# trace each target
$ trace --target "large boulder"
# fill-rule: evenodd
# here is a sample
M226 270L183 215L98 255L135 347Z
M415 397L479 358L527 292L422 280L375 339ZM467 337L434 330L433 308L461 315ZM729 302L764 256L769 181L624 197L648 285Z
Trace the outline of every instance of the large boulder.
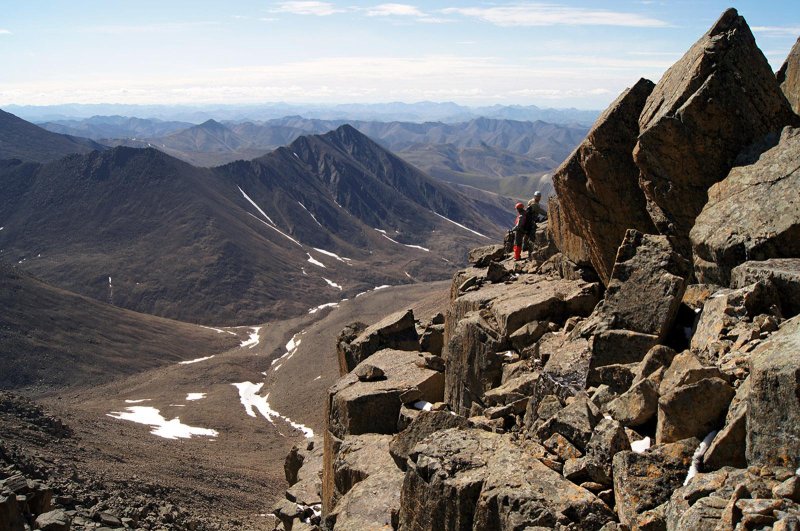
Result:
M587 266L591 264L591 254L587 242L573 231L573 227L556 197L550 197L548 201L548 229L550 234L550 238L561 253L578 266Z
M641 172L640 183L647 199L649 213L660 233L674 235L678 251L690 257L689 232L706 202L706 189L726 176L743 149L796 120L768 62L758 47L748 25L735 9L728 9L703 37L698 40L685 55L666 72L648 98L639 119L640 135L633 153L635 161Z
M777 73L776 76L782 91L791 105L793 110L796 114L800 115L800 38L798 38L791 50L787 58Z
M680 442L655 446L642 453L627 451L617 453L613 459L614 490L617 514L621 523L632 528L636 526L639 516L648 511L654 509L668 500L675 489L681 486L691 463L693 454L700 441L696 439L688 439Z
M385 375L383 379L375 381L361 381L353 374L349 374L341 379L328 390L327 415L327 430L339 439L347 435L355 435L367 433L394 434L397 430L397 422L401 406L405 403L423 400L430 402L440 402L443 397L444 375L440 372L421 367L416 363L420 356L415 352L386 349L376 353L369 358L369 364L381 369Z
M580 236L588 248L591 262L604 284L609 282L617 250L628 228L651 234L655 229L647 213L644 196L638 185L639 170L634 163L632 153L639 134L638 119L647 98L655 86L648 79L640 79L633 87L623 92L597 120L585 139L553 175L553 184L557 192L560 208L566 221L560 228L566 228Z
M732 387L724 380L716 377L702 379L696 382L679 386L659 398L658 407L658 419L656 439L656 443L669 443L692 437L703 438L710 432L722 427L724 416L735 393Z
M361 531L369 529L392 529L396 526L400 505L400 494L404 478L404 474L399 469L388 469L374 474L359 482L340 499L334 509L325 516L326 529L335 529L339 531Z
M779 330L757 348L751 355L750 392L747 404L747 445L746 454L748 463L760 465L768 464L788 467L794 469L800 466L800 335L800 317L796 317L783 324Z
M377 323L368 327L350 342L346 341L347 328L341 335L337 345L337 352L340 371L340 376L346 374L354 369L357 365L376 352L383 349L390 348L402 350L419 350L419 338L416 330L413 311L409 309L397 312L386 317Z
M435 433L417 445L411 453L411 465L406 475L402 490L399 529L419 531L448 530L550 528L559 525L591 530L598 529L613 519L613 514L607 506L590 492L575 485L544 465L526 448L517 444L507 437L477 429L452 429Z
M777 287L777 294L780 300L783 317L792 317L800 313L800 258L776 258L763 261L748 261L734 268L731 274L731 288L742 288L758 282L767 282Z
M349 436L344 439L333 461L332 482L326 482L323 486L323 493L326 503L326 514L330 514L332 508L338 506L338 501L358 483L375 474L393 471L399 472L389 453L389 445L392 437L388 435L366 434L355 436Z
M695 273L701 282L729 285L732 268L749 260L763 260L771 258L790 258L800 256L800 172L796 171L800 163L800 129L787 127L783 130L778 145L763 153L755 163L734 167L727 176L708 190L708 201L698 216L690 234L695 260Z
M501 261L504 257L504 246L500 244L486 246L475 248L469 251L468 256L468 262L476 267L487 267L491 261Z
M390 443L389 451L396 463L404 471L409 454L415 445L434 432L452 428L466 428L471 425L466 418L447 411L421 411L407 428L394 436Z

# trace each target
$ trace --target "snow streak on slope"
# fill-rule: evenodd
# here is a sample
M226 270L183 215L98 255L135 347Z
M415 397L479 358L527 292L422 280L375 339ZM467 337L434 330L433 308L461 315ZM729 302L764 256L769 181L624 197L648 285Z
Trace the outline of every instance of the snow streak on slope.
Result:
M322 263L315 259L308 253L307 254L308 258L308 262L323 268L327 267Z
M340 291L343 289L342 286L324 277L322 277L325 282L331 287L339 289Z
M241 188L237 186L237 187L242 194L260 213L268 220L270 224L275 225L274 221L265 213L261 207L254 202Z
M350 258L342 257L332 252L325 250L317 248L314 248L316 251L326 255L334 258L342 262L347 263L351 261L351 259Z
M215 355L211 355L209 356L203 357L190 360L184 361L179 362L179 364L185 365L192 364L204 361L215 357Z
M297 245L302 247L302 244L290 236L286 234L273 225L270 224L248 212L247 214L259 221L268 227L274 230Z
M259 326L257 327L252 327L252 332L249 337L249 339L241 342L240 347L247 347L251 349L259 344L260 338L260 331L261 327Z
M486 239L490 239L489 237L484 235L465 226L450 219L435 212L432 212L437 216L470 232Z
M257 394L265 384L248 382L232 383L238 389L241 403L244 407L247 414L252 417L256 417L255 409L271 424L275 425L274 418L280 419L287 423L294 428L300 431L308 438L312 438L314 434L313 430L301 424L295 422L272 409L268 401L269 395L262 397Z
M316 307L312 308L308 311L308 314L314 314L323 309L327 308L331 308L338 307L339 303L337 302L331 302L333 303L328 303L322 304Z
M311 213L305 205L298 201L298 203L302 208L308 212L308 213L312 218L320 227L324 228L314 215L315 214Z
M389 237L384 231L378 229L374 229L377 231L381 233L383 237L392 242L396 244L405 246L411 248L419 249L424 251L426 252L430 252L430 250L421 246L408 244L404 244Z

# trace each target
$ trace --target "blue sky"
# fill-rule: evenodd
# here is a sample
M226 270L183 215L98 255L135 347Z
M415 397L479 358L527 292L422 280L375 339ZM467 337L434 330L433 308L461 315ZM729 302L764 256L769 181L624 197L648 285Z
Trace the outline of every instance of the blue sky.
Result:
M697 40L727 7L735 7L747 19L763 52L776 70L800 34L800 1L628 1L476 2L436 1L383 3L379 1L251 1L3 0L0 20L0 105L78 103L249 103L270 102L321 103L451 101L467 105L530 104L552 107L602 108L641 76L655 80Z

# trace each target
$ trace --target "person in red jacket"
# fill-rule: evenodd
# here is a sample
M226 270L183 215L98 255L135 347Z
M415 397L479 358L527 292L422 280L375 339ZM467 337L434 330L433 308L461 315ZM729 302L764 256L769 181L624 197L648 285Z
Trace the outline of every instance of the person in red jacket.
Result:
M521 254L523 239L526 233L526 220L527 216L524 204L520 202L515 205L517 215L514 226L511 230L514 236L514 243L513 248L514 256L514 260L517 261L521 259Z

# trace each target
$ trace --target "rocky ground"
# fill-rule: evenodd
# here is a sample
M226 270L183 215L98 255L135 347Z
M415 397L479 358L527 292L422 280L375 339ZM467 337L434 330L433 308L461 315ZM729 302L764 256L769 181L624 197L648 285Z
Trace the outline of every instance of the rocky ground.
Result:
M287 457L286 478L292 486L274 509L281 530L335 529L466 530L558 529L633 530L792 530L800 528L800 242L800 147L798 134L797 49L776 79L743 18L732 8L656 84L643 80L624 92L599 119L585 141L555 174L556 198L550 201L548 226L537 233L537 248L528 261L513 262L498 244L470 252L470 267L455 274L444 319L416 323L402 312L371 326L356 324L344 328L336 344L342 378L328 390L322 448L297 448ZM440 332L442 341L423 343Z

